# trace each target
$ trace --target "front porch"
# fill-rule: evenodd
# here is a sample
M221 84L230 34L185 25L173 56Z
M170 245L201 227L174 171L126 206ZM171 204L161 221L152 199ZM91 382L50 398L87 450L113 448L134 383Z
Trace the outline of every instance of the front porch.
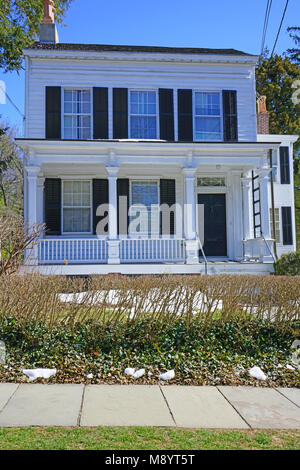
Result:
M30 142L34 149L26 165L25 184L25 212L29 225L46 223L48 228L42 235L36 247L28 253L24 270L36 269L43 273L81 275L115 273L124 274L209 274L222 273L265 274L273 271L272 239L270 234L268 149L273 145L269 143L193 144L118 142L58 142ZM260 235L256 233L255 227L258 222L253 215L251 170L256 172L260 189ZM131 226L138 211L140 219L139 228L135 232ZM168 221L166 230L164 223L163 206L167 207ZM123 207L121 198L126 198Z

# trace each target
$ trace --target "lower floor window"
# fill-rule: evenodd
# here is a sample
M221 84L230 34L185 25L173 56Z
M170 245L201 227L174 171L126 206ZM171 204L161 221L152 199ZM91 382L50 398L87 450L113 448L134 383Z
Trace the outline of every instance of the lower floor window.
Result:
M62 203L63 221L63 233L91 233L91 181L77 181L63 181L63 199Z
M158 181L131 181L131 196L130 219L129 231L131 235L141 235L150 234L154 235L159 233L159 198Z
M273 211L274 210L270 209L270 216L271 234L272 238L276 240L277 244L281 242L280 229L280 220L279 209L277 208L274 209L275 217L275 234L274 236L273 219Z

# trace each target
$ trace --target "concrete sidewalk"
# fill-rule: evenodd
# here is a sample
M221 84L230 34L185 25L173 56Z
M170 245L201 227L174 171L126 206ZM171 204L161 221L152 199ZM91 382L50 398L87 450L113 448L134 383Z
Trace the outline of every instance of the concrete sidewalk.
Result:
M0 383L0 427L49 426L158 426L191 428L264 429L300 429L300 389L219 386L219 387L202 386L151 385L72 385L16 384Z

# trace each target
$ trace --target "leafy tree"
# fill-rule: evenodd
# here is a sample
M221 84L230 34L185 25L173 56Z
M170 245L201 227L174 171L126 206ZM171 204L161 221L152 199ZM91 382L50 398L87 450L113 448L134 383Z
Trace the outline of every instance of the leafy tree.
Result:
M6 71L13 70L18 70L22 68L22 49L27 47L37 39L39 31L39 26L42 21L43 15L43 5L42 0L0 0L0 67ZM65 13L73 0L54 0L56 11L56 22L62 22Z
M267 109L269 113L270 125L270 133L277 134L299 134L300 126L300 69L298 64L292 62L288 56L284 58L278 55L268 58L263 58L258 66L256 70L256 87L258 94L266 96L267 104ZM298 162L300 146L300 137L294 145L294 154L296 161L296 167Z
M287 32L288 31L290 36L294 41L296 45L296 47L291 48L287 50L287 55L290 59L291 61L296 63L300 66L300 27L291 27L287 28Z

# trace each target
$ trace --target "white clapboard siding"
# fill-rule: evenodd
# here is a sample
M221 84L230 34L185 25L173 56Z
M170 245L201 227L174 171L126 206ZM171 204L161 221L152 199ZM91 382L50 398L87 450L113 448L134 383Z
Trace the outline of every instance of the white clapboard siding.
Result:
M240 141L256 141L256 107L254 72L254 65L243 63L218 63L181 63L177 60L173 62L148 62L109 60L78 60L67 58L60 60L48 53L47 59L31 58L28 70L26 133L26 137L33 138L45 138L45 86L84 87L102 86L111 89L115 87L122 87L143 89L173 88L175 91L179 88L190 88L195 90L212 91L219 91L226 89L237 91L238 122L238 135ZM109 137L112 138L112 100L109 98ZM177 107L174 99L175 124L177 121Z

